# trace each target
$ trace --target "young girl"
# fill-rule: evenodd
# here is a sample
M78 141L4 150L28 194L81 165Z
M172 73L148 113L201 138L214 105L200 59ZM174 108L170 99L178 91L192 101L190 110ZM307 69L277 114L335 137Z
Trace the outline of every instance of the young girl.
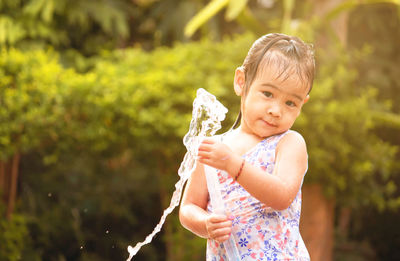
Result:
M290 129L300 113L302 107L308 100L314 77L314 58L312 48L298 38L281 34L268 34L255 41L244 61L243 65L235 70L234 91L241 99L241 110L233 129L219 137L207 138L201 143L198 153L198 164L186 187L179 213L182 225L200 237L207 238L207 261L227 260L226 253L222 243L233 235L242 260L310 260L309 255L299 232L299 226L301 206L301 188L307 168L307 154L305 141L300 134ZM227 215L213 214L209 198L203 164L213 167L218 176Z

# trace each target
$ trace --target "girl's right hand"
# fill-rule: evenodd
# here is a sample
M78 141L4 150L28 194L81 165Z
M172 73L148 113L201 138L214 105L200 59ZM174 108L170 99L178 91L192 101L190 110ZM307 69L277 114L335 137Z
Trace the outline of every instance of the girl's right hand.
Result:
M225 215L210 214L207 218L206 221L206 227L208 235L208 238L215 240L220 243L222 243L227 240L228 240L231 233L232 222L232 218L229 218Z

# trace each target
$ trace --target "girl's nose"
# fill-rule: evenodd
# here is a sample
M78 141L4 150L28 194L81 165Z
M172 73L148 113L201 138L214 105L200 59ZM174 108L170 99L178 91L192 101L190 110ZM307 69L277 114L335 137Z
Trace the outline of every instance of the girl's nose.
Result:
M281 115L281 111L280 108L278 104L271 104L268 109L268 114L274 117L278 117L278 119Z

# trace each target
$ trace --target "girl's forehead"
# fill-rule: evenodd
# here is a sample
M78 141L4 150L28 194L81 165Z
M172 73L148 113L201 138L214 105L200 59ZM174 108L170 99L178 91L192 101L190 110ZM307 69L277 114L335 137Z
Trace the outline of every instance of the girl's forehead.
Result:
M254 80L261 84L265 84L269 83L275 86L284 86L289 87L294 90L302 92L304 91L308 92L309 87L310 83L305 76L298 67L295 62L291 63L287 61L275 62L262 61L259 66Z

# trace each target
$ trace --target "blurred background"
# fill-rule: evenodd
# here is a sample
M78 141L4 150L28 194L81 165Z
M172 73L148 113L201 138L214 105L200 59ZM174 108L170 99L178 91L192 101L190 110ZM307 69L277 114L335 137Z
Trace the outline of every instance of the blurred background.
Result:
M142 241L158 222L163 210L167 206L178 178L177 171L186 150L181 141L189 127L193 99L198 88L204 88L215 95L229 110L222 132L230 127L238 112L240 102L232 90L234 71L242 62L253 41L262 35L273 32L279 32L295 35L314 45L317 64L316 77L310 99L294 127L306 138L309 155L309 168L303 187L302 233L313 260L400 260L400 115L400 1L356 0L95 0L0 0L0 260L57 261L124 260L128 257L127 246ZM159 261L205 260L205 241L193 235L180 226L176 209L152 243L143 247L134 260Z

